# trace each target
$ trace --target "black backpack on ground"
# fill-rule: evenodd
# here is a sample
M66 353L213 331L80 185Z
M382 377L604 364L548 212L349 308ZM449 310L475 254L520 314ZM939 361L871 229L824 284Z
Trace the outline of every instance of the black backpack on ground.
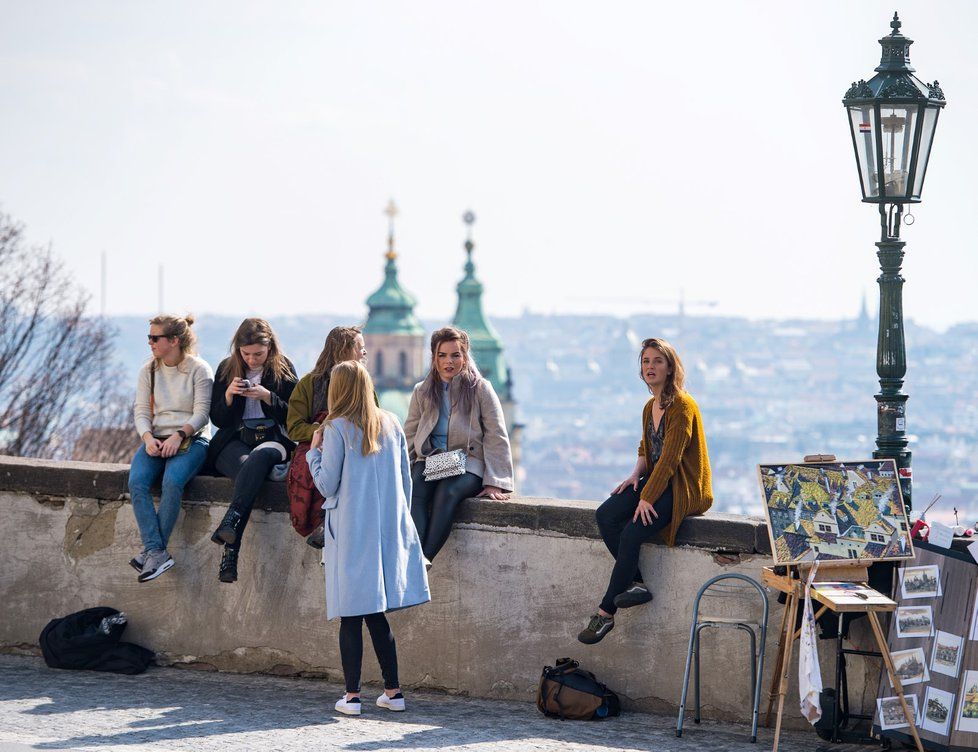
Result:
M118 610L107 607L96 607L87 609L50 621L41 632L39 642L46 664L53 668L103 671L125 674L138 674L144 672L155 656L154 652L138 645L119 641L126 626L126 622L109 624L107 632L99 629L103 619L120 614Z
M546 666L543 670L538 691L537 706L540 711L549 717L556 717L562 720L596 720L620 715L620 702L618 696L595 678L594 674L580 668L578 661L566 658L556 660L556 667Z

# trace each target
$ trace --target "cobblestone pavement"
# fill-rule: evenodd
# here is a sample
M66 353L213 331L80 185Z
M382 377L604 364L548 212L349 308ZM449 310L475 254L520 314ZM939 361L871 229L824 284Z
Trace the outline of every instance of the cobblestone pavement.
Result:
M728 724L689 724L682 739L675 738L675 718L635 713L595 723L555 721L542 716L532 704L463 698L431 693L409 693L407 712L395 714L365 702L364 715L356 719L338 715L331 707L342 691L338 685L312 680L210 673L158 668L133 677L87 672L58 671L47 668L39 658L0 656L0 752L24 752L28 750L94 750L226 752L232 750L297 751L348 750L358 752L389 750L492 752L507 750L602 752L606 750L748 752L770 749L773 732L762 729L757 745L749 743L749 728ZM819 741L813 732L785 732L781 748L786 752L811 752ZM380 691L365 687L364 698L371 699Z

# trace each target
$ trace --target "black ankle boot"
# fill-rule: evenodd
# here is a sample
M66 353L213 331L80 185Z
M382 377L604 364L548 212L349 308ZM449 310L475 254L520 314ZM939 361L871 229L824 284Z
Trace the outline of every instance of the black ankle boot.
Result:
M227 583L233 583L238 579L237 570L238 550L229 546L225 546L221 560L219 572L219 581Z
M216 531L212 534L211 538L212 542L219 544L227 544L232 545L238 542L239 536L244 525L244 518L237 510L232 507L228 509Z

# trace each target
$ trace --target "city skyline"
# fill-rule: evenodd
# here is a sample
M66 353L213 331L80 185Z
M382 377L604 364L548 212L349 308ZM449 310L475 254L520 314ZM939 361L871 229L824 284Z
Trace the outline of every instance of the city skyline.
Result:
M360 309L360 291L373 285L386 231L381 210L391 196L400 204L399 238L404 282L422 301L418 314L428 319L449 317L464 229L459 216L470 206L479 214L480 269L496 315L576 312L619 315L674 310L685 296L689 311L758 318L841 319L865 290L875 308L877 217L873 207L862 204L842 98L851 81L872 73L893 9L883 2L827 3L814 9L757 2L673 7L628 3L598 12L583 4L501 4L489 10L455 4L330 6L237 4L157 6L99 2L76 6L1 2L0 69L0 194L4 210L26 223L32 240L52 244L82 285L97 294L100 254L109 257L109 314L143 312L155 308L158 263L165 264L167 309L224 313L252 310L270 316ZM978 114L978 65L969 36L978 7L951 2L906 2L900 11L920 76L941 81L950 103L940 121L917 223L905 230L906 315L933 328L978 319L968 281L978 275L978 260L969 248L969 176L978 166L968 127ZM249 296L255 275L271 257L283 265L324 270L304 294L271 283ZM737 73L717 86L718 58Z

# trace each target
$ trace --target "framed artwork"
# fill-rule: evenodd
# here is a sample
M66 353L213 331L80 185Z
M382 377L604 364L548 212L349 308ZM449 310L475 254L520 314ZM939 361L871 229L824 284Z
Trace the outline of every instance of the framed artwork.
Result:
M909 526L894 462L888 459L814 464L783 464L759 465L758 469L773 557L776 564L794 564L818 561L874 561L911 559L914 555Z

